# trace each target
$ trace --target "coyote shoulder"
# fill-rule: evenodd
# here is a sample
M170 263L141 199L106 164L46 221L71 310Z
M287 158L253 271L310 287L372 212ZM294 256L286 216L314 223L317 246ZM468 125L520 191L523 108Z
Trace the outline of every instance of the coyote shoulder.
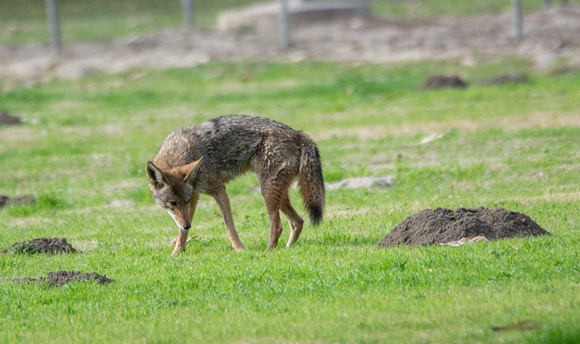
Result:
M147 162L146 169L153 198L159 207L167 211L180 228L173 254L177 254L186 248L188 234L200 194L207 194L213 197L221 210L228 236L234 249L241 250L245 248L236 232L225 184L229 181L249 171L255 171L270 219L270 233L268 249L276 248L282 230L280 211L287 217L291 227L290 237L286 246L292 245L300 236L304 222L292 206L289 196L289 189L294 178L298 177L299 189L311 221L316 224L322 221L325 193L320 156L316 144L306 135L274 120L243 115L229 115L216 118L200 124L180 129L170 134L161 145L152 162Z

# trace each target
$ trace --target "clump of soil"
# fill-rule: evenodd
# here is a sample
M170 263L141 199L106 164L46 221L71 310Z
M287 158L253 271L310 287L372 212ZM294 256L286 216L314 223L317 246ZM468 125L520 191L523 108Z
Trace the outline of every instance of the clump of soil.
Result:
M483 82L482 85L487 86L499 86L511 83L529 83L529 79L526 75L514 74L504 74L492 78Z
M421 89L424 90L430 90L444 88L458 88L462 89L467 88L467 83L463 81L460 77L456 76L436 75L428 78L424 84Z
M100 275L94 272L90 273L84 273L76 271L59 271L55 272L49 272L46 277L42 277L37 279L33 278L29 278L15 279L13 280L28 283L34 283L34 284L46 282L51 286L62 286L69 282L77 280L84 281L95 281L100 284L103 284L115 282L115 280L110 279L105 276Z
M0 124L10 125L15 124L21 124L22 122L22 120L18 117L12 116L6 111L0 111Z
M469 209L461 208L454 210L439 208L434 210L426 209L408 217L398 225L378 243L378 247L390 247L400 245L430 245L455 241L470 236L483 234L488 240L494 240L506 238L547 235L551 235L526 215L501 208L489 209L488 208Z
M8 196L4 195L0 195L0 208L2 208L8 206L10 204L10 200Z
M0 195L0 208L7 207L14 204L22 204L33 203L37 202L36 198L32 196L28 196L15 197L11 199L8 196L4 195Z
M25 254L46 253L50 254L65 253L76 253L77 251L72 245L67 242L66 238L38 238L28 241L16 242L0 252L3 254L12 253Z

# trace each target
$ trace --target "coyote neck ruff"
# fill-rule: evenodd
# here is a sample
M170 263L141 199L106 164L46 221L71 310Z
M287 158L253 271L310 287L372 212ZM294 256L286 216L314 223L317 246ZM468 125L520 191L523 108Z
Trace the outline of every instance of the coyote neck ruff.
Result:
M276 248L282 230L280 211L284 214L290 223L291 231L287 246L292 245L300 236L304 222L291 205L289 194L289 189L295 177L299 177L298 186L311 221L317 225L322 219L325 193L319 152L315 144L308 136L281 123L269 119L242 115L229 115L216 118L200 124L180 129L170 134L162 144L154 159L145 165L153 198L158 205L169 213L180 228L173 255L186 249L188 232L201 193L211 195L216 201L222 213L228 235L235 250L245 249L235 229L225 183L251 170L256 173L270 220L270 234L268 249Z

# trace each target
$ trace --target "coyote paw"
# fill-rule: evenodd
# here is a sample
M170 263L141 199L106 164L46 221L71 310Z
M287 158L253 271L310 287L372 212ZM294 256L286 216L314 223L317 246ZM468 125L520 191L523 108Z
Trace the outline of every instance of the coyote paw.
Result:
M237 245L232 247L236 250L234 251L240 252L246 249L244 245L242 244Z

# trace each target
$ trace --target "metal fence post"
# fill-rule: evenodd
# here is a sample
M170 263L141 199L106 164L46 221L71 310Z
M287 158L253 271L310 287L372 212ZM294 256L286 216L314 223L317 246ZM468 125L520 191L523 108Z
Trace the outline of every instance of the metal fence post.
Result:
M290 32L289 15L288 4L288 0L279 0L280 4L280 25L281 44L283 48L289 48L291 45Z
M520 44L522 40L522 25L523 27L522 18L522 11L521 0L513 0L514 8L514 33L516 44Z
M51 35L51 46L52 50L55 54L60 55L62 51L62 44L60 30L60 26L58 16L58 11L57 0L46 0L46 4L47 16L49 23Z
M551 4L551 0L543 0L543 9L545 9L549 8Z
M184 15L184 19L186 27L191 28L195 27L194 26L194 15L193 4L193 0L182 0L183 9Z

